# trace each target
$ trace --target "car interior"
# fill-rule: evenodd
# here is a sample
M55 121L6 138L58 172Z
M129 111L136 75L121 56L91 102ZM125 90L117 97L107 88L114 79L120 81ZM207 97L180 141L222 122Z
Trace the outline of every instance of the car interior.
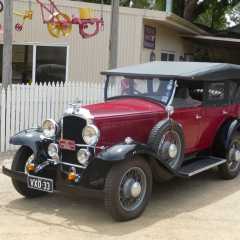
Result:
M173 106L177 108L193 107L197 107L202 105L203 97L203 85L202 88L200 84L192 84L185 82L182 83L178 84L173 101Z

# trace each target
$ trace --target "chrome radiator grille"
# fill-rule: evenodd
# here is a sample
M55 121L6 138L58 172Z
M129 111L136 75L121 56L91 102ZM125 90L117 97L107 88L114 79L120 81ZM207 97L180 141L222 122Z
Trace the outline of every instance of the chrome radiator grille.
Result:
M86 120L83 119L77 116L69 115L70 116L66 116L63 118L62 127L62 138L65 139L70 140L74 140L76 144L85 144L82 137L82 133L83 129L86 125ZM77 160L77 150L79 150L79 147L76 147L76 151L64 150L63 149L61 150L62 156L62 161L74 164L79 164Z
M82 131L83 129L86 125L86 120L83 119L79 117L70 115L71 116L65 116L63 119L63 124L62 133L63 139L66 139L73 140L78 144L84 144L84 142L82 136Z

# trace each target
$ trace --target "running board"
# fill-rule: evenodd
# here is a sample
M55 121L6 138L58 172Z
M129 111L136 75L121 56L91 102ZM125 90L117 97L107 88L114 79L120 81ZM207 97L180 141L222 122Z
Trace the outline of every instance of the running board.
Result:
M200 173L208 170L215 167L225 163L228 160L221 158L213 157L209 156L211 157L202 157L197 159L193 162L187 164L182 167L179 171L178 174L184 177L191 177Z

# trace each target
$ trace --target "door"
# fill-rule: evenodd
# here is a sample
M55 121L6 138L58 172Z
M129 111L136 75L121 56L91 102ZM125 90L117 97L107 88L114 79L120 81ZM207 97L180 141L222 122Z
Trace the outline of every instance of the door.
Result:
M185 144L185 152L186 154L194 152L198 150L199 141L200 133L200 128L203 116L203 106L202 108L204 88L203 82L191 81L188 82L184 81L179 81L176 91L173 103L175 110L173 115L173 119L178 122L182 126L184 134Z
M229 98L229 84L226 82L220 81L222 82L209 82L205 84L205 95L203 116L201 124L200 140L199 144L199 148L203 149L207 149L211 146L220 127L223 123L229 116L231 111L231 107L228 100Z
M199 143L199 138L200 130L199 132L200 127L200 123L202 120L202 112L203 110L201 106L197 107L176 109L174 114L173 115L174 120L178 122L182 126L184 134L185 144L185 154L186 154L197 151L197 147Z

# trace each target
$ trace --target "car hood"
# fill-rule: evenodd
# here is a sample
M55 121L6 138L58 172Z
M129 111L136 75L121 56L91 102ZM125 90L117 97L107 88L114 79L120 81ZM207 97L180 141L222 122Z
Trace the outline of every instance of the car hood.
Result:
M160 113L164 113L165 111L164 106L159 103L155 103L148 100L143 99L131 98L126 98L122 99L116 99L107 101L103 103L101 103L89 105L84 106L84 108L88 109L92 115L96 118L109 118L118 116L135 115L141 114L142 115L146 115Z

